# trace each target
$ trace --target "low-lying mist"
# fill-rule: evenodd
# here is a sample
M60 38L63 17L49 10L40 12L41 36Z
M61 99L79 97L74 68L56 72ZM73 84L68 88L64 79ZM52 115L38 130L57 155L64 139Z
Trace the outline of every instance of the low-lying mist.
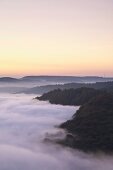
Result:
M40 102L32 99L36 96L30 95L25 95L1 94L0 97L0 170L60 170L112 170L113 166L112 157L105 155L101 153L97 155L90 154L86 154L78 151L63 147L53 143L44 142L45 137L49 134L55 134L57 133L62 135L64 134L63 130L57 129L55 126L71 118L71 117L79 107L75 107L56 105L52 105L46 102Z
M52 81L54 82L44 81L26 81L28 82L24 81L26 82L22 81L23 82L19 81L21 82L0 82L0 93L16 93L28 90L31 88L39 86L41 86L45 85L43 86L48 85L54 85L58 83L56 82ZM63 84L63 82L59 82L59 84Z

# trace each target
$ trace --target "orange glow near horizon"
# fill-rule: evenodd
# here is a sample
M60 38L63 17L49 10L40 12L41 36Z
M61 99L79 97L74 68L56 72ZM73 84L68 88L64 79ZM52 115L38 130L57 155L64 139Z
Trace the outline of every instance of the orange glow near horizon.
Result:
M107 0L108 1L101 0L97 0L90 2L87 0L80 0L79 2L76 0L56 0L42 0L42 2L34 0L21 0L19 1L15 0L10 1L0 1L0 70L0 76L5 75L3 76L11 75L13 76L26 75L84 75L113 76L113 1Z

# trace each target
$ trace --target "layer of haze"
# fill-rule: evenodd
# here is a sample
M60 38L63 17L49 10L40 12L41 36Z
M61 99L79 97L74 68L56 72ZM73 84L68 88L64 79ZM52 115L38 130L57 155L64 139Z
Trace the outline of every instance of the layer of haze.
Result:
M113 76L113 0L46 0L0 0L0 75L16 75L33 74L76 75L102 75Z
M50 143L44 143L43 140L47 133L54 134L62 131L53 126L58 125L64 121L71 118L74 112L75 114L76 109L75 107L55 105L48 104L47 102L39 102L31 99L35 96L25 95L20 95L2 94L0 97L0 170L59 170L101 170L113 170L113 164L112 157L103 155L102 154L98 155L88 155L78 151L63 147Z

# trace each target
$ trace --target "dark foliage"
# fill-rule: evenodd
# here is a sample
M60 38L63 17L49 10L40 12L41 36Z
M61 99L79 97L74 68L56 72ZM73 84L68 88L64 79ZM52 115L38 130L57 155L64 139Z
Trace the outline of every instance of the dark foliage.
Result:
M84 151L102 151L106 152L111 153L113 152L113 94L109 92L102 90L98 90L90 88L80 88L78 89L70 89L60 90L60 89L52 91L48 93L46 93L40 97L37 97L37 99L42 100L48 100L51 102L49 103L68 105L82 105L80 108L72 118L72 119L60 125L60 128L64 128L67 132L67 137L63 140L57 142L67 146L80 149Z
M54 90L44 94L40 97L35 98L39 100L44 100L45 102L47 99L50 103L55 104L70 105L82 105L87 102L92 98L100 94L102 94L106 93L106 92L98 90L97 90L90 88L81 88L77 89L71 89L59 90L61 89Z
M68 146L84 150L85 151L97 151L99 150L107 152L113 152L113 95L109 94L106 93L106 94L96 96L96 97L91 100L87 103L81 106L80 108L77 112L73 117L72 120L70 120L62 124L60 127L66 129L71 135L71 139L69 135L62 141L59 142L61 143Z

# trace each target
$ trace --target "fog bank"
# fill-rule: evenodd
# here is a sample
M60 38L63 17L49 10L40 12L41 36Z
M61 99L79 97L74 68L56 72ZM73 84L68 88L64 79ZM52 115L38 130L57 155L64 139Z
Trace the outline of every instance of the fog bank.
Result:
M60 132L60 134L64 134L63 130L55 128L55 125L58 125L63 122L70 118L75 112L78 107L74 107L57 105L52 105L47 102L41 102L34 100L32 95L20 95L2 94L0 97L0 170L54 170L97 170L112 170L113 168L112 157L101 154L96 155L90 154L90 155L74 150L60 146L55 144L43 142L43 140L47 134L55 134Z

